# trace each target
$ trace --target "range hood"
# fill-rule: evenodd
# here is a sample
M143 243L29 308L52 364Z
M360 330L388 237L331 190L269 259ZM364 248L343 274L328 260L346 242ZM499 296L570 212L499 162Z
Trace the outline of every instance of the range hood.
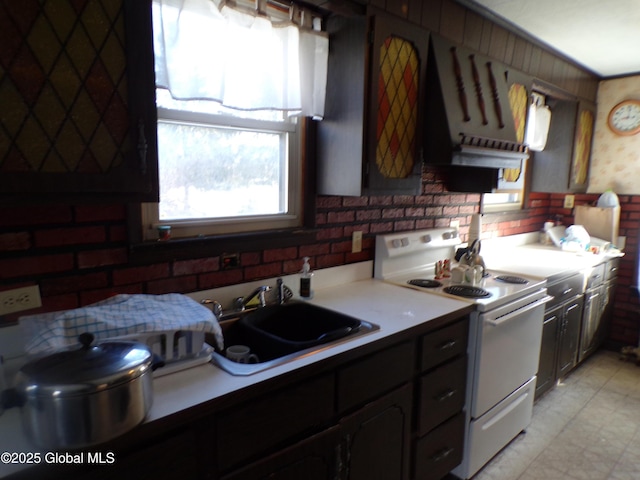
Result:
M523 160L529 157L527 146L516 141L516 133L508 95L508 87L505 75L505 66L470 49L455 45L432 33L427 68L427 88L425 128L425 163L489 169L521 168Z

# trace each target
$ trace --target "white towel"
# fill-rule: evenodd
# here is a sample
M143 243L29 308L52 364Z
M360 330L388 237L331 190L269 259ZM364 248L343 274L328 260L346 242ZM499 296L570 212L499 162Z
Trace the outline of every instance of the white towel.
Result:
M93 334L96 340L144 332L171 330L188 330L209 332L214 334L218 348L223 349L222 332L216 317L211 310L187 296L180 294L150 295L139 294L135 295L121 294L85 307L69 310L21 317L19 321L26 336L25 350L31 354L70 346L78 343L78 336L85 332Z

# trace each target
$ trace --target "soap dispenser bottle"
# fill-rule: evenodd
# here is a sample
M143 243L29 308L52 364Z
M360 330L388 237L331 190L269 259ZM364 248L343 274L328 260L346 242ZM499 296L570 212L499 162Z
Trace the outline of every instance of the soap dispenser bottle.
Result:
M309 257L303 257L304 262L303 267L300 273L300 285L299 293L302 298L312 299L313 295L313 292L311 288L311 278L313 275L309 262Z

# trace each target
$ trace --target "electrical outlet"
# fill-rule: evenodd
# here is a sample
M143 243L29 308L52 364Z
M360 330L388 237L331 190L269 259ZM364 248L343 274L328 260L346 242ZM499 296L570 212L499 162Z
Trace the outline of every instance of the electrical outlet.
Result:
M4 315L21 311L40 307L42 304L38 285L34 285L0 292L0 315Z
M574 195L565 195L564 200L564 208L566 209L570 209L574 207L574 203L575 197Z
M361 231L354 231L352 235L352 253L358 253L362 251L362 238L363 232Z

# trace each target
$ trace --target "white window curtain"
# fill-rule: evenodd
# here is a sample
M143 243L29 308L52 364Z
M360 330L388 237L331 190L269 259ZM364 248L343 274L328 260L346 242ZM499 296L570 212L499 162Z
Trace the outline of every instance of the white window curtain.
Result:
M220 10L212 0L154 0L154 38L156 86L167 89L176 100L214 100L226 107L244 110L281 110L293 115L311 116L319 119L323 117L327 70L328 40L326 34L302 29L290 22L277 24L263 16L253 15L224 6Z

